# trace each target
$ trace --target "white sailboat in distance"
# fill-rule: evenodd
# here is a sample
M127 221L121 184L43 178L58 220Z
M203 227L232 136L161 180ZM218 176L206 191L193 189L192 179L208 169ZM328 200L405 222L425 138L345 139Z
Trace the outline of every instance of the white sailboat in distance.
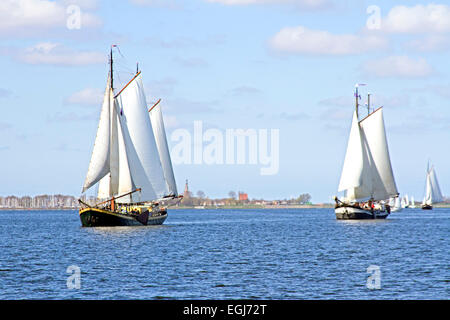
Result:
M414 197L412 195L411 197L411 205L410 203L409 208L416 208L415 203Z
M113 54L112 45L110 56L110 68L97 133L89 166L82 192L83 193L94 185L98 186L98 204L90 205L79 198L81 206L79 213L81 222L83 227L108 226L146 225L162 224L167 217L167 208L161 204L174 199L182 199L178 195L165 133L163 118L157 102L152 108L148 108L144 91L141 72L138 70L132 79L122 89L115 91L113 85Z
M426 186L426 190L424 199L422 205L422 209L427 210L431 210L433 207L433 203L435 203L443 201L443 197L439 185L433 165L430 169L429 163L427 166Z
M358 88L357 84L355 90L356 108L354 113L345 157L338 190L344 192L344 198L340 199L334 196L336 219L385 219L390 213L390 206L385 203L389 198L398 197L398 193L392 169L385 130L382 107L370 112L370 94L368 101L368 115L360 121L358 112L359 100Z

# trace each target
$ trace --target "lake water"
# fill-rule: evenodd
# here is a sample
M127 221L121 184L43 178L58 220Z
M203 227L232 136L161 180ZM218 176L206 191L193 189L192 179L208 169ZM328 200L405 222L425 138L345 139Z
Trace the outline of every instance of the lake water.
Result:
M366 221L336 221L333 209L217 210L169 210L169 215L163 226L99 228L82 228L77 211L0 211L0 299L449 299L450 266L449 261L450 210L437 208L430 211L407 209L391 214L386 220ZM73 270L80 270L79 282L73 281L76 277Z

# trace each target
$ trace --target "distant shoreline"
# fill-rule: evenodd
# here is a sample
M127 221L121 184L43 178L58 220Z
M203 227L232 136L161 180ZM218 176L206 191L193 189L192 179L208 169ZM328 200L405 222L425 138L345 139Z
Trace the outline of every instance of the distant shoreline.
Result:
M216 209L278 209L314 209L331 208L335 207L331 204L323 204L319 205L267 205L263 206L255 205L246 205L224 206L169 206L170 210L195 209L195 210ZM0 208L0 211L39 211L43 210L54 211L70 211L79 210L79 208Z
M334 204L315 204L310 205L255 205L215 206L169 206L169 210L184 210L188 209L199 210L217 210L224 209L228 210L233 209L245 210L260 209L321 209L330 209L334 208ZM15 208L8 208L2 207L0 211L40 211L44 210L51 211L76 211L80 208ZM435 208L450 208L450 204L438 204L432 206ZM415 209L420 209L422 205L416 205ZM406 209L413 209L411 208L403 208Z

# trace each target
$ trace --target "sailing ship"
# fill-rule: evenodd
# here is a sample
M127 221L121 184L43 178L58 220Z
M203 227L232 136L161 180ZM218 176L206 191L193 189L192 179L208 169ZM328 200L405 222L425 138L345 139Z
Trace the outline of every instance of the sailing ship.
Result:
M402 207L404 208L408 208L409 206L409 198L407 194L403 197L402 202L403 200Z
M397 198L399 194L397 190L390 159L384 123L382 106L372 111L370 109L370 93L367 105L368 115L359 121L358 109L360 97L357 84L355 88L356 108L353 114L352 123L338 190L339 192L344 191L344 198L335 197L335 213L337 219L385 219L390 213L390 207L385 200L393 197Z
M416 208L414 198L412 195L411 200L411 205L410 203L409 208Z
M389 204L391 212L400 212L405 207L401 204L399 197L394 198L390 198L393 199L393 204L392 206L390 202Z
M178 195L166 137L163 119L159 101L148 110L141 73L139 70L123 88L117 91L114 89L113 56L113 45L110 54L110 68L98 125L97 133L86 178L82 190L82 194L95 185L98 187L97 198L99 203L89 204L79 198L80 206L79 215L83 227L112 226L160 225L167 219L167 209L164 205L175 199L182 199Z
M429 162L427 166L426 186L426 190L424 199L422 205L422 209L427 210L431 210L433 207L433 203L440 202L444 199L443 198L437 179L435 171L433 166L432 165L430 169Z

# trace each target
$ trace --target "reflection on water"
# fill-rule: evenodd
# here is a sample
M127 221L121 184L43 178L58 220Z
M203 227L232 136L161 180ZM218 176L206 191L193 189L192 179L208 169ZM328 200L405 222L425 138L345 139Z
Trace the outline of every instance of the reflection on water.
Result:
M104 227L82 227L83 231L90 233L98 234L103 235L135 235L141 233L145 233L152 230L158 230L171 227L166 225L150 225L148 226L126 226Z

